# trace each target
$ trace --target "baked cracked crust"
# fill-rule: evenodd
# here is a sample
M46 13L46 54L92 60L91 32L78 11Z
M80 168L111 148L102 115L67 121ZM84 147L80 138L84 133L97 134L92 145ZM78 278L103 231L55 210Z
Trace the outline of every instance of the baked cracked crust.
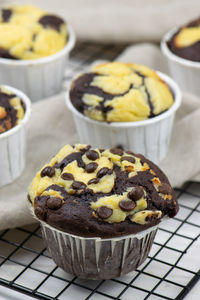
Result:
M0 86L0 134L5 132L20 123L20 122L24 117L24 106L22 101L20 98L10 91L2 86Z
M89 145L76 144L75 146L65 145L55 157L37 173L30 186L28 198L33 205L36 217L50 225L65 232L77 235L89 237L97 236L103 238L115 237L139 232L158 224L164 216L172 217L177 214L178 208L175 193L169 183L168 179L158 167L142 156L128 151L124 152L121 148L103 149L92 149Z
M178 56L188 60L199 62L200 62L200 16L199 18L187 24L182 27L175 33L167 44L171 51Z
M20 6L18 5L8 8L0 9L0 57L4 58L26 60L42 58L53 54L63 49L67 42L67 26L63 19L55 15L46 12L32 5L24 5Z
M99 121L114 122L124 122L141 121L156 116L170 108L174 102L173 97L168 87L160 77L152 70L144 66L130 63L113 62L95 66L90 72L81 75L72 82L70 93L70 98L72 103L77 110L88 117Z

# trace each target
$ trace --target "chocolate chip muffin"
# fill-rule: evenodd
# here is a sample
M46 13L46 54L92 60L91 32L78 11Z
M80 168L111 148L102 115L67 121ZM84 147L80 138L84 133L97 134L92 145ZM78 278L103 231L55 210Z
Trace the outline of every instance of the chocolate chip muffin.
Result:
M132 122L139 121L154 117L169 109L174 102L173 96L170 90L163 80L158 76L156 72L144 66L131 63L111 62L105 64L99 65L95 67L89 72L81 75L72 82L70 93L70 98L72 103L77 110L88 117L99 121L112 122Z
M24 118L25 108L24 110L24 105L21 99L12 92L3 87L0 86L0 134L4 133L5 132L20 123L20 121Z
M20 6L14 6L9 8L5 8L0 11L0 57L4 58L25 60L36 59L48 56L54 54L64 48L67 42L67 38L68 36L66 23L63 19L53 14L44 11L32 5L24 5Z
M176 55L185 59L193 61L200 62L200 18L197 19L185 25L178 30L172 37L168 42L167 44L170 50Z
M96 237L107 238L136 233L158 224L164 216L172 217L177 213L178 207L173 189L171 187L166 177L159 168L142 156L134 154L130 152L125 152L119 148L115 148L107 150L101 149L93 149L89 146L78 144L72 147L68 145L63 148L35 177L29 189L29 195L30 199L33 204L36 216L50 225L63 231L73 234L88 237Z
M55 157L37 173L30 186L28 198L33 207L35 217L39 219L41 223L43 235L52 257L59 266L68 272L84 278L97 279L104 279L113 278L132 271L142 263L148 255L156 233L157 226L164 217L174 217L179 209L174 192L167 178L159 168L141 155L135 154L129 151L124 152L121 148L103 149L92 149L89 145L76 144L75 146L65 145Z

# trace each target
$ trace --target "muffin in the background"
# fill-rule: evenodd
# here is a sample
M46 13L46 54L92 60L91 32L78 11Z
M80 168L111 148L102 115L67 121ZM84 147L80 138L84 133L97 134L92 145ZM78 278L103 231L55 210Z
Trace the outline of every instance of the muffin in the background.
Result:
M0 9L0 57L11 59L20 59L24 60L31 59L37 59L51 55L63 49L67 43L68 37L67 25L63 19L53 14L48 13L32 5L25 5L23 6L14 6L10 8Z
M25 108L23 103L21 99L16 95L8 89L7 89L2 86L0 86L0 134L1 134L7 131L20 123L24 117L25 112Z
M161 48L164 54L167 58L170 70L172 76L179 84L184 91L193 93L199 96L200 92L199 80L200 72L200 18L198 18L181 27L173 29L164 36L161 44Z
M80 75L72 82L70 90L66 98L67 105L73 114L80 140L81 141L99 147L111 147L120 145L125 149L130 149L136 152L141 153L156 162L164 158L167 152L175 113L180 104L180 92L178 87L170 78L163 74L154 71L144 66L131 63L112 62L96 66L89 72Z
M16 89L12 88L8 86L0 86L0 187L12 182L20 176L25 166L26 151L26 124L30 116L30 101L28 97L20 91Z
M176 55L185 59L192 61L200 62L200 18L197 19L182 27L175 33L167 43L168 46L171 51Z
M119 148L105 149L93 149L87 145L77 144L73 146L67 145L60 150L56 156L37 173L30 186L28 197L35 217L40 221L44 238L52 257L58 266L70 273L88 279L108 279L123 275L136 269L146 259L152 244L159 224L163 219L174 217L179 209L175 194L167 178L159 168L141 155L135 154L129 151L124 151Z
M31 5L14 6L0 9L0 82L19 88L28 94L32 100L37 100L58 93L60 90L65 67L65 62L68 55L74 44L74 34L70 26L66 23L64 19L58 16Z

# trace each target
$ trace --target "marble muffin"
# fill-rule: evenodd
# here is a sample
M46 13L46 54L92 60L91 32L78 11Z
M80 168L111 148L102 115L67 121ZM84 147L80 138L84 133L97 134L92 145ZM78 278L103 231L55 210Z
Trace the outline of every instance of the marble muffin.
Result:
M11 7L0 9L0 57L4 58L26 60L42 58L56 53L65 47L68 39L67 25L63 19L53 14L46 12L41 9L31 5L17 5Z
M156 72L144 66L131 63L111 62L96 66L90 71L84 74L82 74L72 82L70 92L70 99L74 107L80 112L91 119L107 122L132 122L144 120L157 116L170 108L174 102L173 96L169 88Z
M110 238L134 234L144 231L160 223L164 217L174 217L178 210L178 205L175 194L167 178L161 170L154 164L141 155L135 154L129 151L124 152L121 148L103 149L93 149L87 145L77 144L73 146L67 145L60 150L56 156L37 173L30 186L28 195L28 199L32 204L35 216L40 220L60 231L83 237L91 237Z
M1 134L7 131L15 126L20 123L20 122L24 117L25 110L24 105L21 99L12 92L3 87L0 86L0 134Z
M168 42L167 44L170 50L176 55L180 57L191 61L200 62L200 17L195 20L181 27L172 37Z

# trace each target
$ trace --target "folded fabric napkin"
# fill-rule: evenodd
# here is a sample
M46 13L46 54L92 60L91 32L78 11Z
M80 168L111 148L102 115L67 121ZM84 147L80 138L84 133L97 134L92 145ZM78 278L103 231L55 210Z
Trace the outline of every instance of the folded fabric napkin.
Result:
M35 221L29 211L26 198L28 186L37 171L64 145L68 143L71 144L78 142L78 138L76 134L75 128L71 114L65 106L64 93L57 96L34 104L32 108L32 114L28 130L27 157L27 162L26 167L21 177L13 183L0 189L0 230L24 225ZM200 100L194 96L185 94L183 98L183 102L181 107L177 113L172 136L170 149L166 159L160 163L161 168L166 172L173 186L179 187L185 182L189 180L196 180L200 181L200 167L199 163L200 159L200 132L199 128L200 116ZM141 44L143 45L132 46L126 49L120 56L118 60L126 62L131 61L138 63L144 64L154 69L167 73L166 63L158 47L150 44Z
M84 40L96 41L104 43L113 42L121 43L126 42L159 41L165 33L173 27L181 25L199 16L199 0L175 0L171 1L167 0L112 0L77 0L73 1L69 0L61 0L57 1L53 0L47 0L43 1L39 0L33 0L29 1L25 0L0 0L0 6L7 6L13 3L23 4L29 2L43 8L48 11L56 13L64 17L73 27L79 40Z

